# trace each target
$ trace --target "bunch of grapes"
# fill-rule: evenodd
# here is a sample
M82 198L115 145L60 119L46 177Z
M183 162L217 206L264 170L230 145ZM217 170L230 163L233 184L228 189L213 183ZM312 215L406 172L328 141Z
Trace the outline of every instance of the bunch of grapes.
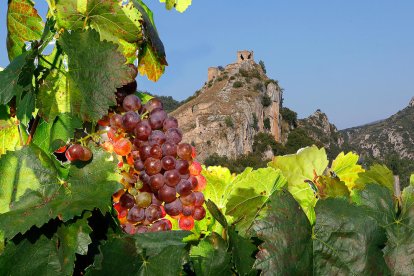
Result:
M205 217L206 211L203 206L204 202L203 192L207 181L201 174L201 165L193 159L196 155L195 150L191 145L182 142L182 133L175 118L167 115L160 100L153 98L143 105L138 97L134 94L137 83L120 88L116 94L118 106L115 112L102 119L99 124L107 130L106 134L109 139L102 145L106 150L115 152L119 157L119 162L118 166L122 175L121 182L125 187L113 195L113 205L121 225L125 232L132 234L137 233L171 230L172 226L170 219L177 219L179 227L184 230L191 230L194 226L194 220L200 220Z

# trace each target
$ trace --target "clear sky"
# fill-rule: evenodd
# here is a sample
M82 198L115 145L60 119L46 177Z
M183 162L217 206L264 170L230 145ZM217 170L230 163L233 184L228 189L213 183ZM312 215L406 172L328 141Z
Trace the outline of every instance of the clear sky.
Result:
M154 12L158 30L165 45L169 64L165 74L156 84L138 77L139 89L162 95L170 95L177 99L182 100L191 95L202 86L207 77L207 68L211 66L226 65L235 61L237 50L244 49L253 50L257 61L261 60L265 62L269 77L279 80L280 85L285 89L285 105L298 112L299 117L306 117L319 108L326 113L332 122L340 129L366 123L387 117L405 107L414 94L414 0L373 0L369 1L353 0L342 1L338 0L259 0L255 1L239 0L193 0L193 5L183 14L173 11L167 12L157 0L147 0L148 5ZM7 1L1 1L0 12L1 27L0 32L0 66L6 66L8 62L5 45ZM45 14L45 0L37 0L37 6L41 14Z

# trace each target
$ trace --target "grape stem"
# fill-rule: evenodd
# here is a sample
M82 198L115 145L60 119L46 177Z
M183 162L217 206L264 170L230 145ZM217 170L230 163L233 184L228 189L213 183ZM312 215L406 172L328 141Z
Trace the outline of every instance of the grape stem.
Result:
M37 128L38 124L40 120L40 116L37 114L33 123L32 127L31 127L29 135L27 140L26 145L29 145L31 142L33 138L35 132Z
M80 142L83 146L87 140L92 138L93 139L98 136L107 132L106 130L101 130L99 131L94 133L88 134L86 136L79 139L78 138L78 142Z

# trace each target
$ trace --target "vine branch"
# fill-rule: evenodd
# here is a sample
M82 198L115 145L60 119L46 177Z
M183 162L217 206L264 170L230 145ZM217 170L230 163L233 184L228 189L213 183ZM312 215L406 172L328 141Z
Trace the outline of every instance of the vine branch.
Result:
M40 120L40 116L38 115L36 115L36 116L33 123L32 127L31 127L29 135L27 140L26 145L29 145L31 142L33 138L34 134L36 130Z

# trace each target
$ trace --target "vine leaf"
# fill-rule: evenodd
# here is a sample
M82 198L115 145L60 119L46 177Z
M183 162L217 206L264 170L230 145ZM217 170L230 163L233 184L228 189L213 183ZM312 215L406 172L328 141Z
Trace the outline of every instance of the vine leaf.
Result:
M28 126L29 122L32 118L32 114L35 110L35 95L30 91L28 91L23 97L19 103L18 104L17 112L16 115L19 120L23 125Z
M116 104L115 97L116 88L120 87L132 81L133 69L125 65L125 59L121 53L117 52L115 44L105 41L101 43L98 32L92 30L87 31L65 32L59 40L59 44L66 55L68 60L68 71L64 77L58 70L46 80L45 88L39 90L39 102L41 113L45 116L47 120L52 120L60 113L66 113L79 114L83 120L90 121L96 121L106 115L109 107Z
M178 11L182 13L183 12L191 5L192 1L193 0L160 0L161 3L165 3L167 11L168 10L170 10L175 7L177 11Z
M187 254L184 248L186 244L182 242L183 238L192 233L189 232L175 231L139 234L132 236L111 234L106 242L100 246L100 254L92 266L87 269L86 275L102 275L102 271L109 275L115 274L126 275L179 275L182 270L182 265Z
M0 120L0 156L6 153L6 151L14 151L19 144L20 139L18 126L19 122L16 118L11 118L7 120Z
M67 143L68 140L74 136L74 130L82 127L82 121L78 118L66 113L63 113L56 117L54 121L49 123L43 120L42 119L37 128L34 136L33 143L43 150L45 152L49 154L53 153L57 149L61 146Z
M7 23L7 28L8 32L7 37L7 47L9 59L10 61L23 53L26 47L25 42L29 41L38 40L41 38L43 27L42 19L34 7L34 2L30 0L9 0L8 4Z
M99 32L101 40L107 40L118 44L120 50L131 64L136 58L136 53L138 49L138 43L142 41L142 33L140 21L142 21L141 14L134 8L132 3L128 3L123 5L117 0L109 0L105 1L99 0L61 0L56 2L56 17L58 26L67 30L80 30L88 26Z
M219 276L224 275L231 275L231 255L227 251L227 244L220 235L215 232L211 232L213 233L204 239L196 246L191 247L190 255L193 262L194 268L196 275L215 275Z
M253 269L253 265L255 261L254 255L258 248L248 239L242 237L236 232L234 228L230 228L228 232L231 246L232 250L232 259L235 266L240 276L241 275L257 275L257 270Z
M57 228L57 232L49 239L43 236L33 242L26 238L17 243L10 241L5 248L4 252L0 257L0 264L1 270L4 275L72 275L74 268L75 254L86 255L88 246L91 242L89 235L92 231L88 224L87 219L88 215L85 215L84 218L78 219L74 223L64 224Z
M381 249L384 245L386 240L385 232L378 224L375 219L369 217L363 208L353 205L343 199L333 198L329 198L325 200L319 200L315 208L316 214L316 219L313 236L314 268L313 275L326 275L330 274L343 275L388 275L389 271L383 257L383 253Z
M315 173L318 175L322 175L328 165L329 162L324 148L319 149L315 146L300 149L297 154L288 155L275 157L273 161L268 164L270 166L281 170L283 174L287 179L289 192L293 195L305 212L312 224L315 220L315 214L314 207L317 201L313 189L304 181L313 179Z
M72 165L69 171L68 180L61 180L57 178L57 171L48 167L43 167L40 160L50 163L50 159L43 154L36 155L34 150L30 147L6 156L1 159L0 173L6 173L6 177L0 180L7 182L0 187L17 188L16 199L12 198L10 207L5 208L0 216L0 230L4 231L5 238L9 239L19 233L23 233L33 226L39 227L51 219L58 217L65 222L86 210L97 208L105 212L109 209L110 197L121 186L118 182L119 176L115 173L116 163L111 155L99 149L92 147L93 155L93 160L82 168ZM10 201L12 192L8 192L2 199Z
M158 56L154 51L152 47L148 46L148 44L144 43L141 47L139 51L138 61L139 60L138 66L138 70L141 75L147 75L148 79L151 80L155 82L161 77L165 70L165 65L161 64L161 63Z
M311 235L312 231L311 226L305 214L293 197L289 192L283 189L274 193L270 198L265 210L267 210L263 218L255 220L252 229L253 234L263 241L256 256L255 268L262 270L263 275L311 275L312 267L313 253Z
M286 185L286 178L284 178L280 170L278 170L268 167L270 168L263 168L256 170L244 175L242 178L238 178L234 181L232 189L229 196L228 202L226 206L226 215L232 216L236 224L236 228L241 236L246 236L247 232L250 228L255 218L260 215L266 202L273 193Z
M13 152L9 152L0 159L0 210L0 214L8 212L12 209L14 204L19 201L28 189L33 190L37 190L41 188L45 189L57 183L57 174L47 157L36 147L25 147L20 150Z
M345 155L344 152L341 152L332 163L331 170L338 176L340 180L344 182L350 191L354 188L355 182L358 178L358 174L365 171L361 166L357 164L359 159L359 157L357 154L350 152Z
M375 183L382 185L386 187L392 192L394 191L394 181L393 172L384 165L376 164L375 164L369 168L370 169L366 171L358 174L359 178L356 181L356 188L363 190L362 189L366 186L364 185Z

